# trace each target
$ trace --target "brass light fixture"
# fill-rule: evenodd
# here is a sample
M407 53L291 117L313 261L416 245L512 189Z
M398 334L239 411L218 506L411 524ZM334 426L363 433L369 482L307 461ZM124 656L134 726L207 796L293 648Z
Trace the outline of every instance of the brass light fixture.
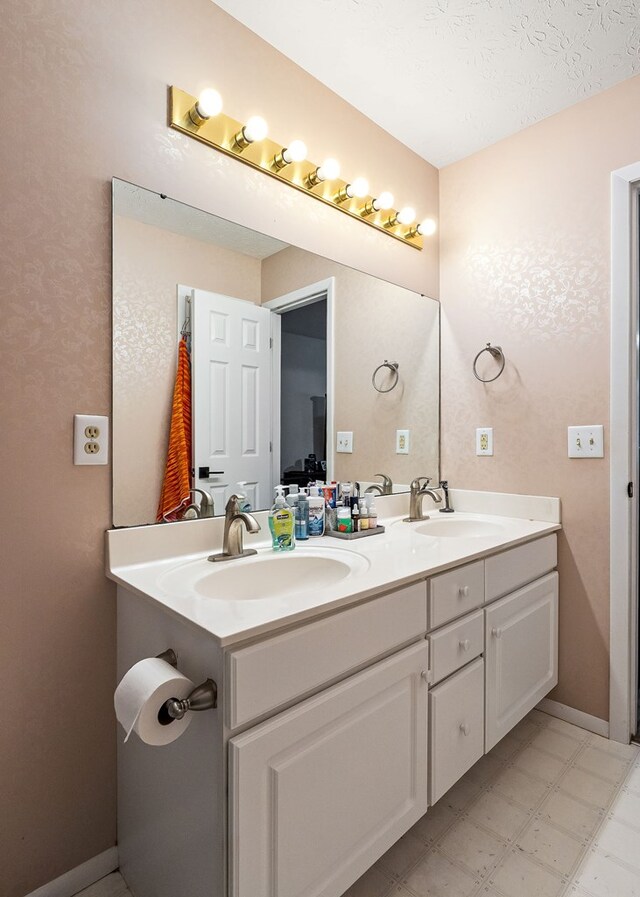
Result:
M412 208L406 206L398 211L393 210L394 197L388 190L371 197L368 181L361 176L349 181L340 180L340 165L335 158L327 158L318 166L307 159L307 147L301 139L292 140L287 144L278 144L269 138L267 122L260 116L251 116L244 125L222 112L223 105L221 95L212 88L203 91L197 98L172 85L169 98L169 125L174 128L285 183L416 249L423 249L423 237L435 233L435 222L429 218L414 226L416 215Z

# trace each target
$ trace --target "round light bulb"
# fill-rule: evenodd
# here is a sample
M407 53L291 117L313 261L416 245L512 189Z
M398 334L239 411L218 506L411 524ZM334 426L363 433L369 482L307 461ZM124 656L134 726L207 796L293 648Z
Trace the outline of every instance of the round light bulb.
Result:
M197 102L197 112L202 118L207 119L215 116L219 114L223 107L223 103L221 95L215 89L207 88L202 91L199 96Z
M329 181L337 179L340 174L340 164L335 158L326 158L317 170L317 174L318 180L322 181L329 180Z
M288 163L305 161L307 155L307 145L301 140L296 139L292 141L283 152L284 161Z
M418 231L421 235L430 236L434 234L437 228L436 223L433 219L427 218L422 221L418 226Z
M415 219L416 215L415 210L411 207L404 207L398 212L397 218L398 222L403 225L409 225L413 223Z
M359 177L347 185L346 192L351 197L363 198L369 194L369 182L363 177Z
M267 137L268 131L268 126L265 120L260 116L252 116L244 126L243 133L246 140L251 143L263 140Z
M373 202L374 209L377 211L385 211L393 207L394 201L393 194L388 191L383 191Z

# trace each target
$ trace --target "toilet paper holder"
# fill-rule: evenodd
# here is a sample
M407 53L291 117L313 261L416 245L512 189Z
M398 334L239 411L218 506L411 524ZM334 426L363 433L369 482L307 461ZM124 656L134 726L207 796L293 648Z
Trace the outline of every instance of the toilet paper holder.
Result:
M168 725L175 720L183 719L187 711L199 711L217 708L217 685L215 681L209 678L194 688L188 696L183 699L172 698L164 702L158 713L158 720L163 725ZM156 656L177 669L177 657L175 652L170 648Z

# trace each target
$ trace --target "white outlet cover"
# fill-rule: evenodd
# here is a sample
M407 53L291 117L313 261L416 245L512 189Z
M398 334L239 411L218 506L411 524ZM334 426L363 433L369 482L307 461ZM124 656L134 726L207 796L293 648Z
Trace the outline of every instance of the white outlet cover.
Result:
M493 428L485 428L476 428L476 456L493 456Z
M336 438L336 453L353 453L353 431L337 431Z
M604 458L604 430L603 425L584 425L582 426L572 426L568 427L568 457L573 458Z
M109 433L109 418L105 416L77 414L74 417L74 465L106 465L108 461ZM96 436L92 431L97 430Z
M396 430L396 454L409 454L410 440L410 432L407 428L402 430Z

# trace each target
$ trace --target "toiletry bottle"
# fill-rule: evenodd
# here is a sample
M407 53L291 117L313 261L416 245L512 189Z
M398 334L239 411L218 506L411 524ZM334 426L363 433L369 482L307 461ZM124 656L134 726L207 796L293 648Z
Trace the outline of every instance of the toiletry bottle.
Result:
M354 502L351 510L352 524L352 532L354 533L359 532L360 515L358 503Z
M286 498L286 502L290 507L294 507L297 502L299 493L299 489L297 484L290 484L288 488L289 489L288 494Z
M377 515L377 511L375 501L372 501L368 509L369 521L369 529L373 529L377 528L378 524Z
M309 508L309 537L323 536L325 527L325 499L319 486L312 487L308 502Z
M307 497L301 488L294 510L295 514L295 534L296 540L307 540L309 537L308 527L309 529L309 505Z
M339 532L348 533L352 533L352 527L351 508L345 505L340 505L337 509L337 528Z
M352 485L349 481L341 484L341 497L345 505L351 507Z
M294 512L287 504L284 497L284 486L276 486L276 497L273 506L269 514L269 525L272 536L272 546L274 551L286 551L293 550L295 546L294 531L295 525Z
M362 496L359 502L360 516L359 523L360 531L367 531L369 528L369 517L366 500Z

